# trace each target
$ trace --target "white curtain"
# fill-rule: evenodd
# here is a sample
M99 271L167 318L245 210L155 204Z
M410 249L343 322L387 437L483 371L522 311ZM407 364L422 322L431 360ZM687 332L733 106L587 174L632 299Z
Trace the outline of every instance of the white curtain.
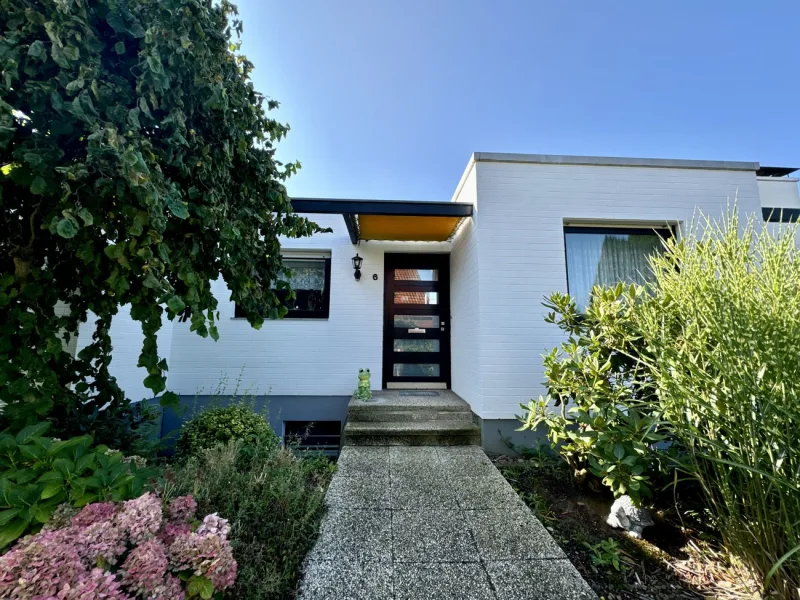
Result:
M611 286L621 282L643 284L653 276L646 257L662 248L661 240L657 234L585 233L567 232L565 236L569 293L575 300L579 310L585 310L593 285Z

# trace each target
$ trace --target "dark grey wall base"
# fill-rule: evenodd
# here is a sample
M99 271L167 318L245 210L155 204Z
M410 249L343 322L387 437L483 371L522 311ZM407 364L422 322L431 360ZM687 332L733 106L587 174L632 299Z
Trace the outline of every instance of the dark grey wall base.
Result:
M533 448L543 444L550 445L542 428L535 431L517 431L521 424L517 419L483 419L476 417L481 430L483 448L486 452L513 456L519 454L514 450L514 446Z
M207 408L214 406L224 406L231 403L240 402L253 406L254 410L265 414L274 432L279 436L283 436L284 430L283 425L284 421L340 421L343 426L346 419L349 396L271 396L261 395L244 397L200 395L196 396L179 396L181 408L176 412L170 409L164 411L161 431L162 437L168 446L173 445L182 424Z

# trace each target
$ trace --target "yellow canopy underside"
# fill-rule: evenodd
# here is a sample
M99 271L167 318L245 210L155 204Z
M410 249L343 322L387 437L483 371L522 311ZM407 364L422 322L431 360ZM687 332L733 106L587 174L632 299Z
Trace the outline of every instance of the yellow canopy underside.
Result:
M420 241L446 241L452 236L462 217L440 216L395 216L373 215L358 215L360 238L364 240Z

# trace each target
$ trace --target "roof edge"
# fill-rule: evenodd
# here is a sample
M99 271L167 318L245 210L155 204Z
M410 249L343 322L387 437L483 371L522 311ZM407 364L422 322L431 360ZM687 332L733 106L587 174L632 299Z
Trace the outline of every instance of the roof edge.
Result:
M476 162L504 162L546 164L597 166L637 167L718 170L757 171L761 165L757 162L671 159L585 156L534 154L499 153L474 152L473 157Z

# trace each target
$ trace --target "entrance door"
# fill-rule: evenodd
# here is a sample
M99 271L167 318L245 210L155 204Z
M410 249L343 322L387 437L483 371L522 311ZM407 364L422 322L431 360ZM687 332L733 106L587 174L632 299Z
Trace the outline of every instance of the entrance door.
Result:
M445 389L450 387L449 284L449 254L385 254L384 344L383 365L383 383L385 388Z

